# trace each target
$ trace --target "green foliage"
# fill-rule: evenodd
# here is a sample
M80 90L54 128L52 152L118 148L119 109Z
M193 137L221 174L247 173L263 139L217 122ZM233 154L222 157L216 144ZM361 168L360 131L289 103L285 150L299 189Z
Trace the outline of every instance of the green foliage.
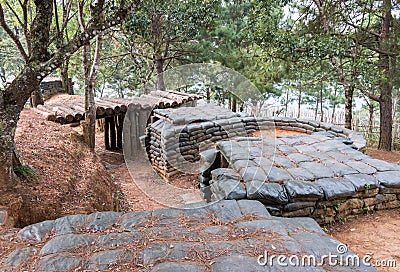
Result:
M367 184L364 185L366 195L368 193L371 187L371 185L367 183Z
M6 82L10 80L17 75L23 66L23 58L19 55L19 51L15 48L12 41L2 28L0 28L0 88L4 88Z
M257 88L260 92L249 98L249 102L255 106L262 106L264 100L271 95L280 95L280 90L276 88L275 83L280 81L285 69L285 65L281 66L278 60L268 59L263 49L255 44L248 36L249 26L249 16L252 12L254 5L249 1L224 1L221 5L215 19L212 27L202 29L201 38L195 48L197 53L191 57L191 62L207 62L216 63L232 69L238 72L250 80ZM226 90L225 95L215 94L220 102L236 99Z
M311 85L319 86L321 82L327 90L333 86L340 86L335 95L324 93L324 100L328 99L331 105L345 102L338 97L343 93L348 97L353 96L353 91L357 91L368 96L375 95L374 100L380 101L379 95L382 90L382 84L389 83L389 90L392 86L399 86L398 76L387 76L395 73L395 60L399 55L398 49L399 19L395 12L400 6L398 2L382 1L308 1L304 0L296 1L264 0L258 1L253 0L254 8L250 17L248 35L272 58L282 60L290 68L282 81L287 86L293 87ZM394 19L389 28L389 37L386 41L382 41L382 19L387 11L392 11ZM318 97L318 93L308 87L308 102L312 103ZM389 73L387 68L383 69L381 59L389 55ZM351 114L351 108L347 107L347 113Z
M394 137L393 142L393 146L394 150L400 150L400 138L396 137Z
M343 203L338 202L339 203L335 203L333 206L333 210L337 212L342 204Z
M129 52L134 65L133 70L136 74L138 79L135 83L138 85L146 86L149 81L156 73L160 73L166 69L180 64L189 62L190 56L196 52L197 45L201 39L201 33L206 29L212 27L214 18L218 12L219 0L199 0L179 1L167 0L169 1L154 0L142 2L127 21L124 27L121 45L125 50Z
M38 176L34 169L27 165L20 165L15 167L14 168L14 173L21 176L25 178L37 178Z

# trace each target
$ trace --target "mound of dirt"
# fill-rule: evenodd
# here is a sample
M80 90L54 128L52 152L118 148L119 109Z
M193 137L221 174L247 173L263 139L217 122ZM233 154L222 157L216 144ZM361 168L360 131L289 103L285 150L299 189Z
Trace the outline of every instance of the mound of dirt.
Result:
M43 116L28 109L22 112L16 133L16 144L23 163L34 169L21 169L20 180L13 190L0 196L0 205L8 206L8 212L11 217L6 223L11 226L20 227L38 222L76 213L91 213L97 211L117 210L121 207L115 207L116 198L120 197L119 189L105 169L96 154L90 151L84 143L81 136L69 127L46 121ZM117 203L123 203L122 199L118 199Z

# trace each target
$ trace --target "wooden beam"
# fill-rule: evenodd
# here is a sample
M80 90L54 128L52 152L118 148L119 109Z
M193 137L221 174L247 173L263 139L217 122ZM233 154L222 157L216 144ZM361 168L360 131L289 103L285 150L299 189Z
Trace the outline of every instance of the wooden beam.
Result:
M109 126L110 128L109 119L107 118L105 118L104 131L104 136L105 146L106 150L110 150L109 133L109 129L110 131Z

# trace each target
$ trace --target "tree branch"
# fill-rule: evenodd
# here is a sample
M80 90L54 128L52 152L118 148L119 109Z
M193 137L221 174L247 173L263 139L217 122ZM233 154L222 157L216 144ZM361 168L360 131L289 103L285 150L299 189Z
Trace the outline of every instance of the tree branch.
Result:
M25 62L28 62L28 58L29 58L23 46L18 38L11 29L10 29L5 20L4 13L4 11L2 6L0 3L0 24L6 32L8 35L13 41L17 47L23 58Z
M100 33L105 31L110 28L119 24L125 20L127 16L129 16L140 1L141 0L137 0L127 6L123 0L118 10L112 15L104 21L104 23L95 24L93 19L87 24L84 32L78 32L67 44L62 46L57 52L55 52L51 59L44 63L43 70L46 70L46 67L59 67L65 58L65 56L70 56L76 52L80 48L85 44L86 44ZM121 6L123 2L124 6Z
M367 91L362 88L358 87L357 90L358 88L360 92L365 95L369 98L377 102L381 102L381 98L378 96Z
M124 53L116 55L106 56L101 58L101 60L104 60L117 58L124 57L128 55L131 55L131 52L128 52Z
M24 27L24 24L19 17L18 13L17 13L9 3L8 1L5 1L6 6L9 8L16 18L19 24L23 27Z
M369 30L362 27L354 24L348 21L345 23L355 28L368 33L374 36L379 38L380 36L380 34Z

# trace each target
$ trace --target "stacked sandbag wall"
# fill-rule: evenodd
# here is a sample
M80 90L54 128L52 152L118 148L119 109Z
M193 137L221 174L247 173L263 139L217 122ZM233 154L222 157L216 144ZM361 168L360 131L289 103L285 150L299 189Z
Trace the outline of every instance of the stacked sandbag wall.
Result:
M181 114L182 109L170 110L155 110L155 116L159 119L148 125L146 133L146 148L149 159L157 172L167 179L172 179L184 171L193 163L201 160L201 152L214 149L215 143L219 141L234 138L238 136L247 136L247 131L242 119L248 116L242 113L234 113L226 109L214 106L192 108ZM256 131L252 128L249 133Z

